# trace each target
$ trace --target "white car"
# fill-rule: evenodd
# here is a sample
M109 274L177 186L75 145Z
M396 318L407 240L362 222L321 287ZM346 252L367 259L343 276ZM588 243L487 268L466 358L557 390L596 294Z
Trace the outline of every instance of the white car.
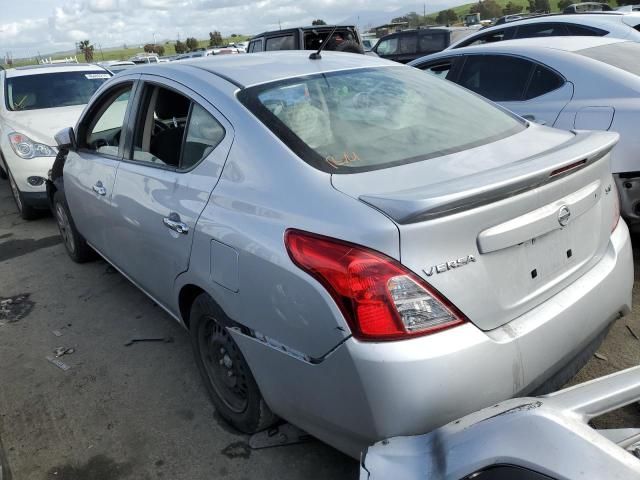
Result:
M62 126L75 123L92 95L111 74L101 66L74 64L70 65L43 65L23 67L0 71L0 177L9 178L13 195L22 218L29 219L36 217L39 209L48 209L45 182L57 152L53 136Z
M444 51L415 60L411 65L454 82L497 103L530 121L567 130L606 130L618 132L621 136L619 144L612 152L612 170L620 193L622 214L629 225L636 231L640 226L640 137L637 132L640 121L640 44L613 38L589 37L555 37L515 40Z
M450 50L469 46L515 39L538 37L581 36L611 37L640 42L640 12L629 13L613 11L609 12L586 13L580 14L561 14L543 15L510 22L483 29L460 40L451 44L446 50Z

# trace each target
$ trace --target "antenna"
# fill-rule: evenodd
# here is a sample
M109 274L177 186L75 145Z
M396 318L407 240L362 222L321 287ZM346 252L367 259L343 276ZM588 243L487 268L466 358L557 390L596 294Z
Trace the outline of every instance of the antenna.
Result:
M333 27L333 28L329 35L326 38L317 51L310 54L309 59L314 60L318 60L322 58L321 56L321 52L325 47L326 45L333 36L338 27L337 25Z

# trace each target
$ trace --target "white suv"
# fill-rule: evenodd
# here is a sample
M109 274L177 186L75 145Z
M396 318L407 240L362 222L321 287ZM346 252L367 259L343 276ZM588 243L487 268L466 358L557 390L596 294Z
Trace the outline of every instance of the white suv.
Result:
M70 65L43 65L23 67L0 71L0 177L9 178L11 189L22 218L31 219L37 216L38 210L48 208L45 181L57 152L53 137L64 125L75 124L85 106L93 94L105 80L112 75L101 66L74 64Z

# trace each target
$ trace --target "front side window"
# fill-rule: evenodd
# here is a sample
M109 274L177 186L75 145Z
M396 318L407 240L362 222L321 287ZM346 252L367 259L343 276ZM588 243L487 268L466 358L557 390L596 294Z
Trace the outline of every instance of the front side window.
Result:
M126 84L117 88L112 92L107 94L107 100L98 107L93 116L88 119L86 138L84 140L83 148L102 154L114 156L118 156L121 134L125 121L125 117L131 94L132 88L132 84Z
M497 42L505 40L507 36L507 30L500 30L491 32L469 40L459 45L459 47L484 44Z
M442 78L446 78L451 70L452 69L453 61L451 60L442 60L435 63L430 64L417 67L432 75Z
M267 38L266 43L266 51L289 50L295 49L295 43L293 34L289 35Z
M62 107L87 104L90 98L96 91L111 75L105 71L75 71L73 72L45 73L30 75L24 75L7 78L5 88L6 108L11 111L20 111Z
M388 39L382 40L378 43L376 50L377 54L383 56L396 54L398 50L398 37L393 37Z
M515 57L495 55L471 55L466 58L457 83L493 101L518 101L522 100L525 88L529 79L533 65L530 61Z
M333 72L269 83L242 90L238 94L239 100L300 157L318 169L333 173L348 173L372 170L423 160L488 143L513 134L526 128L522 122L473 94L460 89L454 84L441 81L416 69L404 67L384 67Z
M143 93L142 100L135 127L133 148L130 160L152 164L159 167L174 169L188 169L194 166L218 145L224 136L224 129L206 110L178 92L161 86L147 85Z

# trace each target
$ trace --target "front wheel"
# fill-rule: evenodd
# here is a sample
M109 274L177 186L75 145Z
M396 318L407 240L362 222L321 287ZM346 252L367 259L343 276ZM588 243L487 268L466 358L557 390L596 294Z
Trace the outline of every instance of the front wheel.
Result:
M244 357L226 328L220 322L222 312L207 294L201 294L195 301L191 309L190 322L191 339L197 365L217 412L232 425L242 432L250 434L263 430L274 424L277 419L266 404Z
M19 189L10 171L7 171L7 173L13 197L19 212L20 217L25 220L32 220L38 218L39 214L38 210L37 210L31 206L26 202L22 193Z
M83 237L77 230L74 223L67 205L66 200L62 192L58 191L54 193L53 207L53 211L59 231L68 254L71 259L77 263L84 263L94 258L94 252Z

